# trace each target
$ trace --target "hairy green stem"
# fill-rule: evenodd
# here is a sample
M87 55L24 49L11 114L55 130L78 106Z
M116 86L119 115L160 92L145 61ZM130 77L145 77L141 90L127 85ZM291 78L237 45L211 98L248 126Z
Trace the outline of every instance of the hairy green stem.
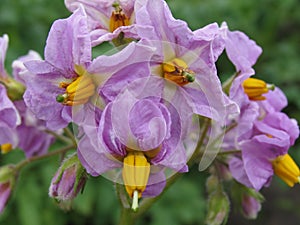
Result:
M71 139L62 135L60 135L55 132L50 130L46 130L46 132L52 135L57 139L68 144L71 144L72 143Z
M77 142L72 131L67 127L65 129L64 127L64 132L72 141L74 145L77 145Z
M19 170L21 169L25 166L33 162L38 161L42 159L43 159L56 155L67 152L68 151L72 149L76 148L76 146L72 144L63 148L53 151L50 152L46 154L38 156L35 156L25 159L17 164L15 168L17 169L15 170Z

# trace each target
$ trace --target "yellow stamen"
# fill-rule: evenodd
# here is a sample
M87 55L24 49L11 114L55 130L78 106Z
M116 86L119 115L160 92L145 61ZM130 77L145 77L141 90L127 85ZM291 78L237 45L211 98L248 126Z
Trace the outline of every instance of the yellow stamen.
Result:
M4 143L6 144L2 144L0 147L2 155L3 154L9 153L13 148L12 149L12 144L8 143Z
M140 151L130 151L124 159L123 164L123 168L122 173L123 179L125 186L125 188L129 196L132 198L134 197L134 192L137 191L138 193L138 198L140 198L147 185L150 173L150 164L144 154Z
M250 100L257 101L264 100L267 98L262 94L268 93L269 90L274 90L274 85L269 85L265 82L262 80L254 78L249 78L245 80L242 85L243 85L244 91L248 96Z
M272 163L273 167L274 173L279 177L286 183L291 187L295 186L294 185L294 184L299 183L300 173L299 168L289 154L285 154L285 155L277 157Z
M110 32L112 32L116 30L118 28L122 26L126 26L130 25L130 23L129 19L124 13L122 10L122 9L118 3L116 3L112 5L115 9L112 13L111 18L110 16L109 28Z
M60 102L65 105L70 106L84 104L88 101L90 97L94 95L95 91L95 84L94 84L92 79L89 74L88 74L80 68L76 67L78 71L79 76L74 79L71 83L63 82L59 83L59 87L65 89L65 93L57 96L57 101Z
M166 62L162 64L163 76L163 77L176 83L181 86L183 86L195 80L195 77L194 72L188 69L188 65L182 60L178 58L174 58L173 60Z
M272 138L273 138L273 135L270 134L266 134L267 137Z

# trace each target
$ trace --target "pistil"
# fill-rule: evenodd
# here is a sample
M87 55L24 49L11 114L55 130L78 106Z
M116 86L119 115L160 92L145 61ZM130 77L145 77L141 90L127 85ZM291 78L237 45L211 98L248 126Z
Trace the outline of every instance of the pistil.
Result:
M178 58L174 58L173 60L166 62L162 64L163 76L163 77L176 83L181 86L183 86L191 82L194 82L195 78L195 76L194 72L188 69L188 65L182 60Z

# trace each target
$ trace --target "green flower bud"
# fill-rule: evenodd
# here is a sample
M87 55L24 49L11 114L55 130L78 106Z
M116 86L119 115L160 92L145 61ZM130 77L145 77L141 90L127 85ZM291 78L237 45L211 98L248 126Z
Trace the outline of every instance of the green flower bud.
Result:
M23 99L23 95L26 89L24 85L21 83L17 81L10 77L8 77L8 78L0 82L3 83L7 90L7 94L9 98L13 101L15 101Z
M206 220L206 224L211 225L216 225L225 224L228 218L228 216L230 209L230 203L229 199L227 195L222 189L219 185L219 188L215 191L210 194L209 193L208 204L208 210Z

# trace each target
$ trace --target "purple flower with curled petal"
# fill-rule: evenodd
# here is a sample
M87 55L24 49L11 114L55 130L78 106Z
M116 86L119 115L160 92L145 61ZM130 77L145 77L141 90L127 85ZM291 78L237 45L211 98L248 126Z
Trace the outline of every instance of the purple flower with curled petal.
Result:
M169 90L169 94L164 92L166 86L171 84L167 81L150 75L147 79L143 78L130 83L113 101L107 104L101 116L99 123L95 123L94 129L86 130L86 135L79 142L78 156L87 172L95 176L118 168L122 168L122 179L115 182L123 182L130 197L134 198L136 192L139 197L156 196L161 192L165 183L165 179L164 171L168 168L174 171L186 172L188 168L186 164L188 156L183 145L183 141L189 132L191 120L192 112L191 108L176 90Z
M106 41L110 41L118 37L122 32L123 38L131 38L138 39L137 33L136 33L134 8L135 0L104 0L100 1L94 0L65 0L65 5L72 13L82 5L87 13L88 19L88 23L91 30L92 44L94 46Z

